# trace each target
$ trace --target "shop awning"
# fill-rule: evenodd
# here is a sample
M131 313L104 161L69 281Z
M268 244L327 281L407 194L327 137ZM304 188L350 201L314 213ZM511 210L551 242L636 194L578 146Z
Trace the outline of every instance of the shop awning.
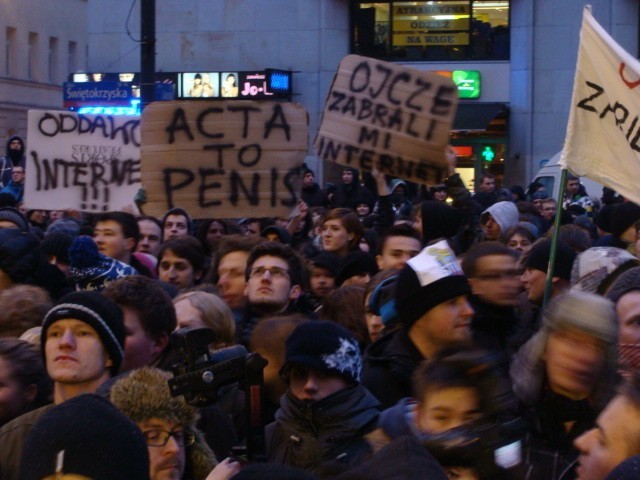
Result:
M487 130L489 125L500 113L508 111L507 105L503 103L460 103L458 106L452 129L455 130Z

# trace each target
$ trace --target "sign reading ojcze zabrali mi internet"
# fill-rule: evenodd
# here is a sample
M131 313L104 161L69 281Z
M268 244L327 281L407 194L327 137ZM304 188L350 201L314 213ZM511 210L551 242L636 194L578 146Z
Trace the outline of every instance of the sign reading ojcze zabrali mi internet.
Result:
M394 64L350 54L342 60L330 90L324 111L321 126L315 142L316 151L322 159L364 170L376 169L388 175L426 184L438 182L441 170L447 167L443 149L449 142L449 134L458 102L457 88L450 79L432 72L424 72Z

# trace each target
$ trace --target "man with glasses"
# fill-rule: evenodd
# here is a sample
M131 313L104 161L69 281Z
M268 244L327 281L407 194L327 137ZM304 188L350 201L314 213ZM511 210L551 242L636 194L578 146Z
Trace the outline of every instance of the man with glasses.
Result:
M0 193L8 193L13 196L18 204L22 203L24 194L25 174L25 168L20 165L15 165L12 170L11 179L5 187L0 190Z
M253 248L247 260L245 296L247 300L247 305L241 328L241 341L247 345L253 329L261 318L297 311L296 302L302 292L303 277L302 279L303 263L301 258L291 247L275 242L265 242Z
M142 431L148 448L150 469L150 480L180 480L184 478L205 479L216 463L215 456L206 443L202 434L196 427L198 416L196 407L188 405L183 397L172 397L167 382L171 375L161 370L144 367L117 381L110 390L110 400L117 408L135 422Z
M473 294L468 298L475 312L472 324L474 341L485 348L492 348L502 350L506 348L507 337L513 332L517 323L517 318L515 308L521 288L521 283L516 265L516 254L502 243L490 241L475 244L464 255L461 266L464 273L467 277Z

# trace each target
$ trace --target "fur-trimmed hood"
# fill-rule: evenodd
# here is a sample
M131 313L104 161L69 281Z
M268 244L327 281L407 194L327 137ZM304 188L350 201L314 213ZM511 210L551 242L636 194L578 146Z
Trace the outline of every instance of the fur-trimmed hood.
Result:
M110 393L110 399L113 404L133 421L139 423L150 418L157 418L181 424L196 434L196 440L193 445L186 447L187 459L185 471L185 478L192 478L196 480L204 480L217 463L215 456L205 441L202 433L195 427L199 417L197 408L187 404L183 397L173 397L170 392L167 381L172 377L169 373L156 368L144 367L117 381L112 387Z

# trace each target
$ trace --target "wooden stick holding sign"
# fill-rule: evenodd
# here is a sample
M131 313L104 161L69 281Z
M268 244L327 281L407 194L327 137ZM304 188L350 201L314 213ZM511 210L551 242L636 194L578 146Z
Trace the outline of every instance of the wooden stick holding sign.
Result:
M242 101L195 102L158 102L147 106L142 117L142 182L147 194L148 202L144 208L146 213L161 217L169 208L182 207L195 218L259 216L285 216L296 206L299 187L299 169L308 150L308 116L303 106L291 103Z
M390 63L356 55L348 55L341 62L329 93L315 147L318 154L322 159L364 170L376 169L385 174L421 183L434 183L440 180L440 171L447 167L444 150L449 141L449 134L458 103L457 88L450 79L432 72L425 72Z

